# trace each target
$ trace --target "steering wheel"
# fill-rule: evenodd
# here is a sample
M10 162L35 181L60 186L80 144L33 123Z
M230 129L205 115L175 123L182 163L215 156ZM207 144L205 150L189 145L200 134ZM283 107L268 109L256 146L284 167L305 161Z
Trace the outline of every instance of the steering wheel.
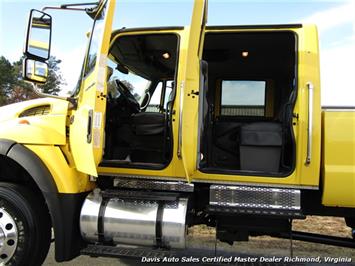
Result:
M140 105L132 94L129 89L124 83L117 79L116 78L115 83L117 88L120 93L127 102L133 113L137 113L141 111Z

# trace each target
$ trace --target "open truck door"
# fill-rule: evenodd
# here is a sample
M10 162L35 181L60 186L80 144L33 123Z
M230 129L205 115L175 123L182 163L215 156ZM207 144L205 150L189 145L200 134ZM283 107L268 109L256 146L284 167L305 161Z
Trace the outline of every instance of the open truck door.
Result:
M80 89L78 96L78 105L76 110L70 119L70 145L74 160L77 170L90 175L97 176L97 166L100 162L103 154L104 134L104 127L107 89L106 84L106 62L111 34L114 7L115 1L109 0L105 0L100 2L95 15L93 26L90 36L90 41L82 73Z
M188 35L184 41L183 46L184 51L181 51L180 62L179 68L183 70L179 73L178 80L180 88L180 103L178 149L177 153L183 164L186 178L190 182L192 176L196 170L197 164L197 160L196 156L197 152L197 145L196 140L198 137L197 120L198 122L198 104L196 104L199 98L201 70L201 62L205 27L207 22L207 11L208 5L207 0L195 0L191 21L187 34Z

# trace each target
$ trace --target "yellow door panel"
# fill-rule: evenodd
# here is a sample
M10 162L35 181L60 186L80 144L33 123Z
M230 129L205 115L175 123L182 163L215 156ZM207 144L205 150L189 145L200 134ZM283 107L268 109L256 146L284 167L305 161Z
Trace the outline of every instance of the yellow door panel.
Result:
M297 182L300 184L308 184L319 185L320 172L321 142L321 110L320 95L321 91L320 82L319 49L318 44L318 36L316 26L312 25L303 25L302 31L299 31L299 42L298 81L298 95L295 107L294 112L299 115L298 124L298 128L294 127L296 138L296 162Z
M97 176L97 167L102 158L104 138L104 122L106 103L106 62L111 34L113 14L115 1L109 0L102 2L98 14L95 19L95 23L91 35L91 40L85 65L83 81L81 85L81 90L79 94L78 107L71 117L70 134L70 146L76 167L78 171L95 176Z
M199 90L200 68L200 61L202 54L204 30L207 18L207 1L199 0L195 0L191 23L189 29L189 33L184 43L185 46L181 48L179 67L185 71L179 72L178 79L178 86L180 89L180 111L179 124L178 151L178 157L182 160L186 178L190 182L192 176L196 170L197 154L197 140L198 136L197 132L198 116L198 99L197 95Z

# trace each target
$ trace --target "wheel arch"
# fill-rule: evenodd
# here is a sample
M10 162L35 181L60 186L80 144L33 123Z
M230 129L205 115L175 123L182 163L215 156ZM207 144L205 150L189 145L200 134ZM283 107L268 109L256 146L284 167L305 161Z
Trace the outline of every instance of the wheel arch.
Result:
M72 259L79 255L80 249L83 243L81 237L79 227L79 218L81 205L88 193L67 194L59 193L53 177L46 166L36 154L24 146L11 140L0 139L0 166L2 161L6 160L15 163L7 167L20 167L16 168L26 174L22 176L14 178L8 177L5 179L0 174L0 178L4 181L30 185L34 189L41 193L48 209L50 215L55 237L55 257L58 262L63 261L67 261Z

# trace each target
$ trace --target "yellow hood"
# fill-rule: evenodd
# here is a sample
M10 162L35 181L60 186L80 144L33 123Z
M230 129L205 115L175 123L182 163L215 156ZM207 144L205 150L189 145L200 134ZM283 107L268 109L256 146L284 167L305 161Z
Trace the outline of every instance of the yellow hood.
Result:
M0 107L0 138L14 140L19 143L32 144L64 145L66 142L65 128L66 124L66 118L68 110L68 102L64 100L49 98L41 98L39 99L31 100Z

